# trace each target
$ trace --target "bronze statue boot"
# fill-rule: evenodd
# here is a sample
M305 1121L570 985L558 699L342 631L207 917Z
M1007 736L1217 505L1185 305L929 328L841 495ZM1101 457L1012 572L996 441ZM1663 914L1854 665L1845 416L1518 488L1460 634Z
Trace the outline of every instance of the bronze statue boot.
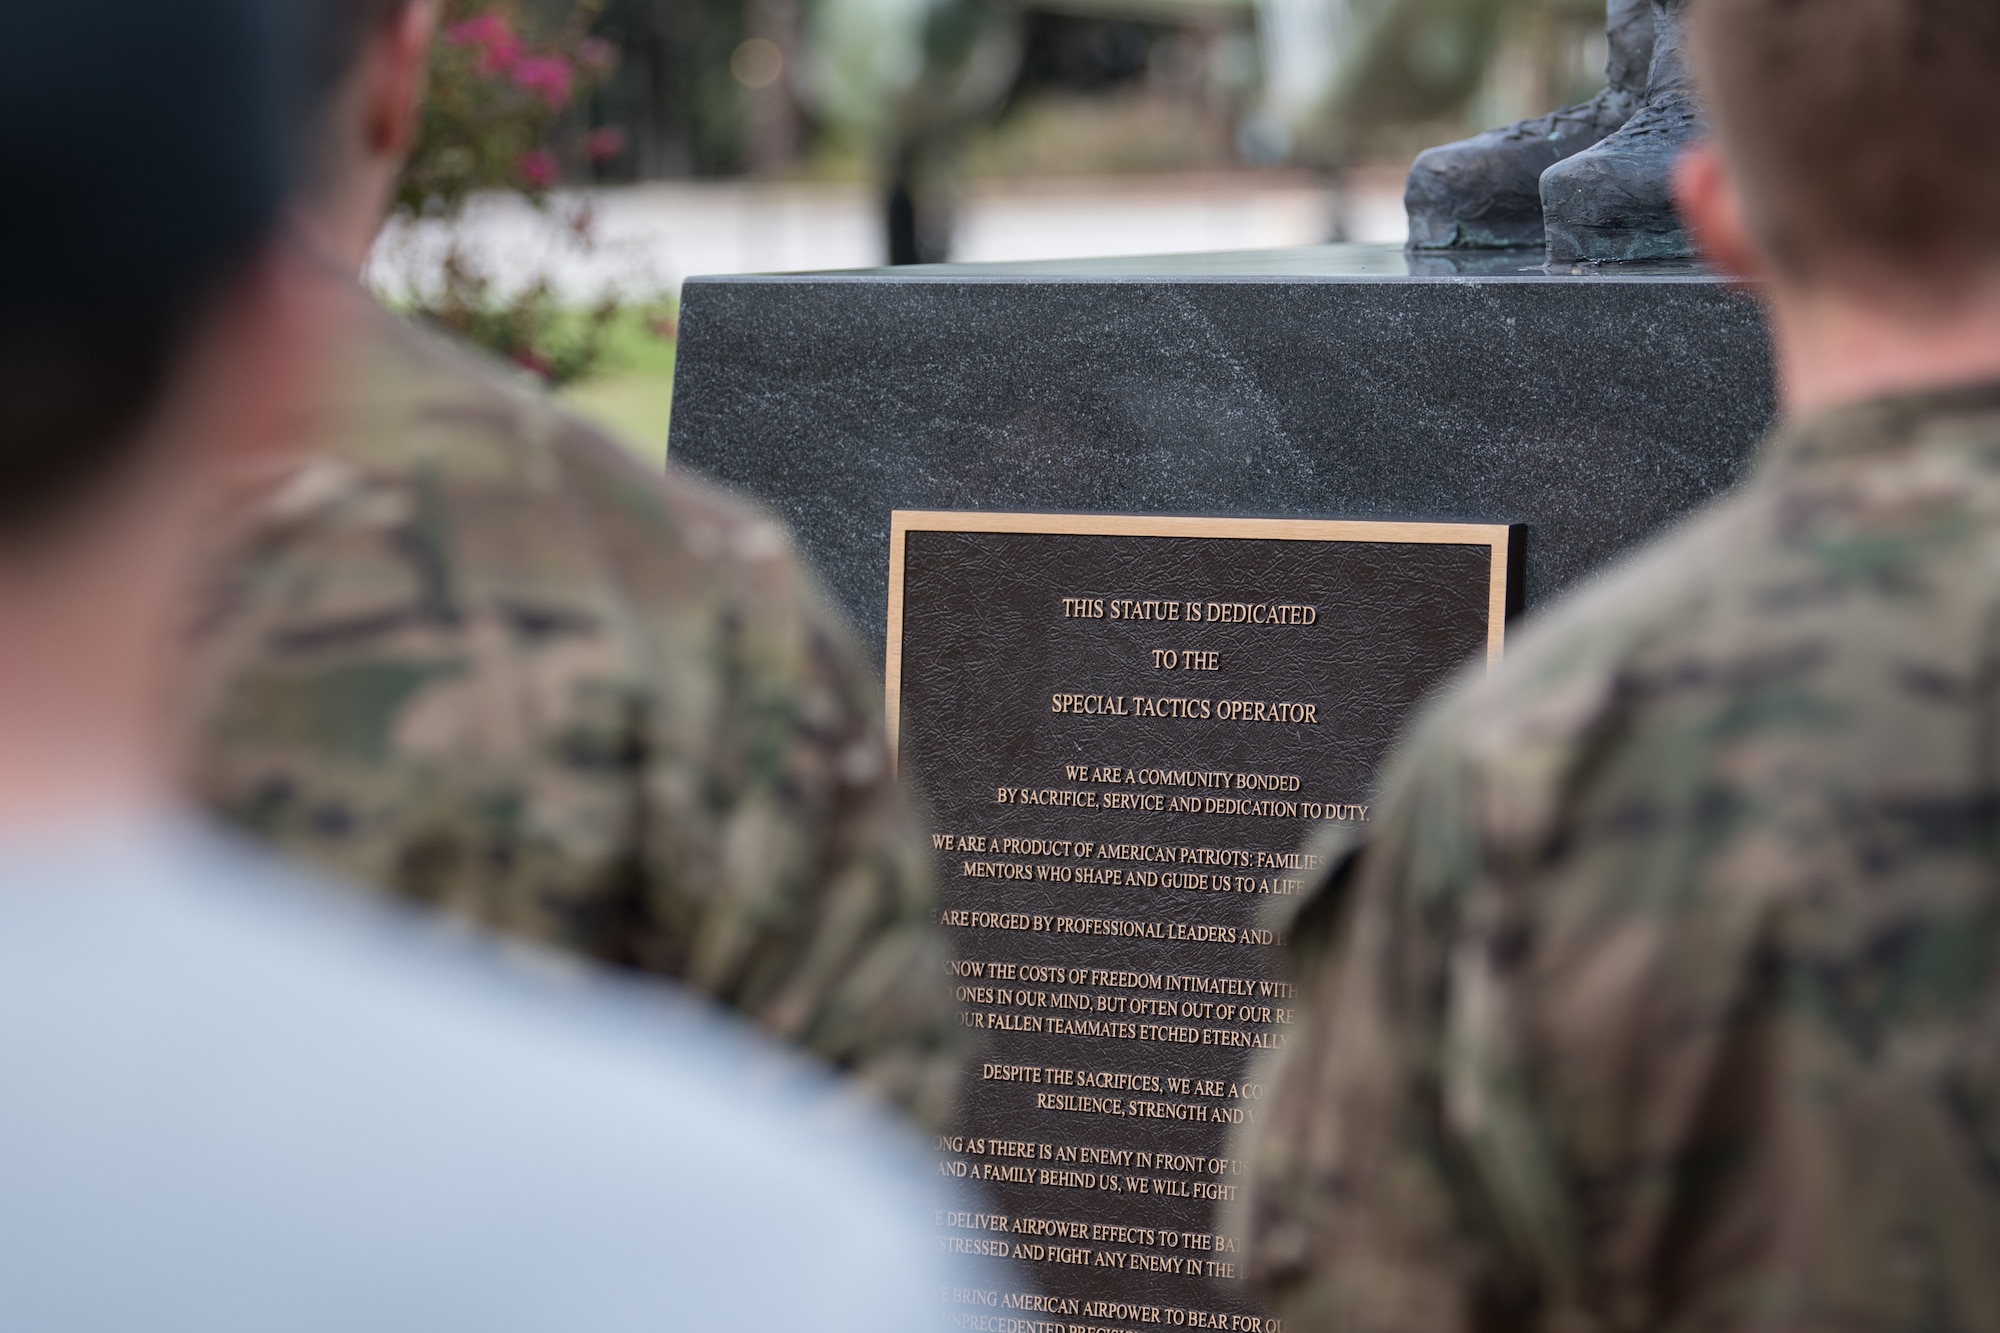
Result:
M1671 182L1673 163L1683 148L1704 132L1705 124L1685 62L1683 18L1686 0L1652 0L1655 41L1646 99L1619 130L1594 145L1549 166L1540 178L1540 198L1546 233L1547 259L1550 264L1677 258L1691 255L1694 248L1672 205Z
M1607 0L1607 87L1589 101L1423 152L1416 159L1407 179L1405 199L1410 249L1469 249L1538 246L1544 243L1543 206L1539 183L1544 170L1617 132L1643 100L1652 59L1652 0Z

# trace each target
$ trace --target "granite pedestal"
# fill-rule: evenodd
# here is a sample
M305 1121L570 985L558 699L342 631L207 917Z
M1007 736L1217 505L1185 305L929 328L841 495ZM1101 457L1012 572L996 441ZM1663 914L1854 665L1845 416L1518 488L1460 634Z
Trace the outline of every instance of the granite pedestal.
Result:
M1326 246L1292 251L693 279L684 286L670 456L775 508L880 659L884 633L890 514L896 508L1428 519L1526 524L1525 605L1545 601L1740 478L1775 409L1769 349L1755 302L1688 264L1546 270L1532 253L1424 258L1386 247Z
M898 630L884 689L905 775L922 795L934 846L940 925L962 1021L985 1042L952 1131L938 1139L940 1173L977 1191L939 1216L940 1244L955 1254L1008 1257L1012 1267L950 1289L957 1313L1080 1316L1117 1333L1175 1326L1269 1330L1222 1214L1242 1185L1232 1134L1255 1120L1262 1091L1249 1062L1289 1041L1291 994L1269 908L1307 890L1327 826L1368 822L1379 763L1417 697L1471 657L1495 651L1510 594L1543 602L1740 477L1774 410L1768 350L1754 305L1689 267L1548 272L1521 255L1412 259L1395 250L1330 247L1269 254L693 280L685 286L670 455L774 506L880 654L893 581ZM891 533L892 509L1455 521L1458 526L906 515Z

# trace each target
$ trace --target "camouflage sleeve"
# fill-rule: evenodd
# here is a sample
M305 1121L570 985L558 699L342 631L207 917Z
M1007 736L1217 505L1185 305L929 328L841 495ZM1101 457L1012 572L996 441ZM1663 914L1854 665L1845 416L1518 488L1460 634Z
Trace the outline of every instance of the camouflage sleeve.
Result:
M578 439L567 458L575 501L587 511L608 574L647 629L656 717L647 732L639 837L647 867L637 960L728 1003L777 1036L817 1053L930 1126L943 1127L956 1096L964 1045L935 922L929 851L890 766L881 722L882 690L824 593L802 569L782 528L765 514L672 475L663 493L625 459ZM658 494L671 501L670 523L630 523Z
M774 599L795 609L800 652L777 657L792 669L758 682L759 666L746 660L733 675L744 683L720 729L726 751L716 769L744 779L722 816L715 893L702 893L672 864L676 847L659 845L654 910L668 919L699 904L699 919L688 923L687 981L746 1012L768 1031L820 1054L929 1126L941 1129L951 1115L964 1059L964 1035L946 978L942 941L934 921L931 861L920 827L894 778L880 725L880 687L822 596L787 557L783 564L797 595Z
M1479 858L1464 818L1463 779L1434 753L1384 796L1385 819L1359 851L1328 846L1330 871L1291 924L1291 956L1301 991L1290 1044L1266 1068L1270 1092L1264 1121L1244 1147L1251 1182L1237 1223L1245 1233L1249 1274L1291 1327L1354 1333L1462 1333L1490 1323L1524 1296L1472 1164L1452 1133L1457 1088L1448 1066L1466 1057L1451 1026L1453 945Z
M892 777L880 725L881 689L771 518L677 473L649 469L540 399L499 382L385 317L375 323L310 461L234 520L196 646L194 781L213 809L248 831L360 884L543 945L680 982L850 1073L926 1123L942 1124L955 1094L963 1041L932 914L929 854Z

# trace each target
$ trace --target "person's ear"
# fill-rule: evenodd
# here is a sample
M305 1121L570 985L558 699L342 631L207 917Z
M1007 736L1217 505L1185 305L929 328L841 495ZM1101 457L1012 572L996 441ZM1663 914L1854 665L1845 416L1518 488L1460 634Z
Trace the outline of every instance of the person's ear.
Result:
M1704 259L1731 277L1757 279L1768 276L1769 265L1751 230L1741 189L1727 160L1712 142L1698 142L1687 148L1676 162L1673 175L1674 198L1678 212Z
M371 153L400 160L408 151L415 135L423 96L430 50L438 15L436 0L408 0L375 39L375 48L368 57L371 70L367 89L366 126L368 147Z

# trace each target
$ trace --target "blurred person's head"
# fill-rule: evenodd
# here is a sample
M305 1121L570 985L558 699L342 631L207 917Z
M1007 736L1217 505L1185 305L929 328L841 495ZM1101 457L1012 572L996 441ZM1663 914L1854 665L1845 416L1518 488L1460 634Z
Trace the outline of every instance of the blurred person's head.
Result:
M286 0L66 0L0 7L0 170L10 189L0 234L11 271L0 287L0 810L11 822L30 812L158 798L167 780L171 712L163 698L197 555L211 466L271 435L289 406L308 338L304 286L277 231L297 146L297 37Z
M314 27L308 167L302 194L308 224L318 241L349 267L360 267L388 209L398 177L416 132L430 43L437 17L437 0L309 0Z
M2000 4L1992 0L1695 0L1691 25L1696 66L1713 121L1713 143L1692 150L1679 165L1677 192L1682 211L1707 253L1724 268L1766 283L1786 398L1794 409L2000 375L2000 80Z

